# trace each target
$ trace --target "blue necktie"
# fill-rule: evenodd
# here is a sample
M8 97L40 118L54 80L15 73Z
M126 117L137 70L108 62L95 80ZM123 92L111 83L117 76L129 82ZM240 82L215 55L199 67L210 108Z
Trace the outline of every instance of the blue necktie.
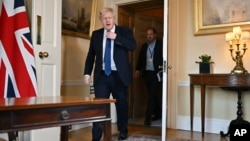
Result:
M111 39L107 39L106 42L105 52L104 57L105 69L104 67L105 71L104 69L106 75L109 76L111 73Z

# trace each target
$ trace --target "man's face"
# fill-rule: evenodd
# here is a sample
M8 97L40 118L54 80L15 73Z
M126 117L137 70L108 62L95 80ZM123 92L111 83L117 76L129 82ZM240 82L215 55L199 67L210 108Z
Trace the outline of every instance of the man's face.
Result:
M149 31L148 29L146 34L148 42L151 42L155 40L156 38L156 34L152 31L154 30L149 29Z
M114 17L112 13L110 12L104 12L102 16L102 19L101 19L103 27L107 30L108 30L108 31L112 29L115 23L114 21Z

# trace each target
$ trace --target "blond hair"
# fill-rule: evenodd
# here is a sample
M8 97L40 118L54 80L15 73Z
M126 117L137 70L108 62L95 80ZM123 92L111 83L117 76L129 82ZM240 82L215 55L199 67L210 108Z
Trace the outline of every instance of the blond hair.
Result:
M102 9L99 14L99 18L102 19L103 14L107 12L111 12L113 15L114 18L114 10L112 8L106 7Z

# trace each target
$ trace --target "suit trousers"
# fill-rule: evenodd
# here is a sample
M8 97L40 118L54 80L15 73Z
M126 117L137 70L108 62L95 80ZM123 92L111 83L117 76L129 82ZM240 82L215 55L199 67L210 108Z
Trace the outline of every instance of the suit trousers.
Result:
M145 121L150 121L153 114L154 115L158 117L161 117L161 108L159 95L161 95L160 90L162 82L158 81L157 74L155 71L145 71L145 81L147 89L148 95L147 107L146 112Z
M117 72L118 71L112 71L110 75L108 76L105 75L104 71L102 71L101 75L98 81L96 82L94 82L95 92L95 97L98 98L109 98L111 93L114 99L116 99L115 106L116 107L117 121L118 131L125 133L129 132L128 131L128 86L125 86L122 82ZM92 137L93 141L98 141L101 139L103 130L103 123L99 122L94 122L96 123L93 123L92 133Z

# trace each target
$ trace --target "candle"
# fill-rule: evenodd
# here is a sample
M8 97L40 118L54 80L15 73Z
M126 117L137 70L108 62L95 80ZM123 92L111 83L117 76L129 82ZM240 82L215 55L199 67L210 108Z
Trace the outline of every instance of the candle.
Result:
M227 41L232 41L234 38L234 33L232 32L228 32L228 34L227 32L225 36L226 40Z
M233 27L233 33L236 35L240 35L242 31L240 27L239 26L237 27Z

